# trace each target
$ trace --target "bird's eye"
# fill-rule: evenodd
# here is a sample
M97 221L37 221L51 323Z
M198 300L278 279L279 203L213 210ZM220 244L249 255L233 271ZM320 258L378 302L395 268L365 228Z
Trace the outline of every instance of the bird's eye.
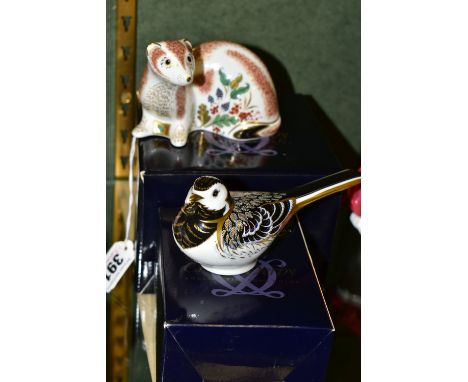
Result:
M189 54L189 56L187 56L187 60L188 62L192 62L192 58Z
M171 60L170 59L166 59L165 61L165 65L167 65L167 66L171 64Z
M219 190L215 189L217 190L214 190L212 195L214 196L212 197L216 197L219 193Z

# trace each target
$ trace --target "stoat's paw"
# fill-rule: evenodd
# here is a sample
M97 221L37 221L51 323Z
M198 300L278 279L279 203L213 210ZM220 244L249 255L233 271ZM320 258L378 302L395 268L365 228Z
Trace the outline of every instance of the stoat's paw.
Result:
M171 144L175 146L176 147L180 147L184 146L187 142L188 134L188 128L186 128L181 124L174 124L171 128L169 136Z

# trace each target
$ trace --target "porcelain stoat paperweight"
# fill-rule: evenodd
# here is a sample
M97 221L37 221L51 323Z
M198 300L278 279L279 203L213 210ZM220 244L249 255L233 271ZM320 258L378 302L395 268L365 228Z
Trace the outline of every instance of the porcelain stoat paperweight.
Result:
M189 191L184 205L177 215L173 224L173 236L181 251L208 271L223 275L233 275L247 272L255 266L258 258L272 243L294 214L302 208L317 200L360 183L360 174L350 170L345 170L285 192L254 192L230 193L222 182L217 177L203 176L197 179Z
M281 122L274 85L266 66L252 51L238 44L225 41L212 41L204 43L192 49L191 43L185 39L152 43L147 48L147 66L141 79L139 96L142 106L142 120L133 131L133 135L138 138L156 135L167 137L175 147L185 146L189 132L196 130L204 130L233 139L246 140L273 135L279 127Z

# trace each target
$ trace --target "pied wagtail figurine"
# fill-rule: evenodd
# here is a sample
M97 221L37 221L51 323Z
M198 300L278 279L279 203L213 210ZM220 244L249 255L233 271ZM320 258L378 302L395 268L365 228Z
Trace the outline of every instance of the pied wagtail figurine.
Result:
M302 208L319 199L359 184L361 179L360 174L351 170L345 170L285 192L243 192L230 194L224 184L217 177L205 176L197 178L188 193L184 205L177 215L172 227L174 238L181 251L208 271L223 275L233 275L247 272L255 266L257 259L272 243L291 218Z

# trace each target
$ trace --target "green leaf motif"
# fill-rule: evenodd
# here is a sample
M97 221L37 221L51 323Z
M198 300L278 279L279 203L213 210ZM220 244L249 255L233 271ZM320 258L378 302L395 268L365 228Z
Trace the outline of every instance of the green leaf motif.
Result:
M250 87L248 83L245 86L241 87L238 88L231 91L230 95L231 99L237 99L239 95L246 93L248 91Z
M237 123L237 119L233 116L231 116L228 114L221 115L217 114L212 123L214 125L216 125L220 127L232 125L236 123Z
M243 77L241 73L240 75L235 78L235 79L230 82L230 85L231 89L236 89L239 85L242 80Z
M230 82L230 81L227 77L225 73L224 73L222 69L219 69L219 74L221 83L225 86L229 86Z
M201 123L204 125L209 122L210 119L206 104L200 104L198 109L197 116Z

